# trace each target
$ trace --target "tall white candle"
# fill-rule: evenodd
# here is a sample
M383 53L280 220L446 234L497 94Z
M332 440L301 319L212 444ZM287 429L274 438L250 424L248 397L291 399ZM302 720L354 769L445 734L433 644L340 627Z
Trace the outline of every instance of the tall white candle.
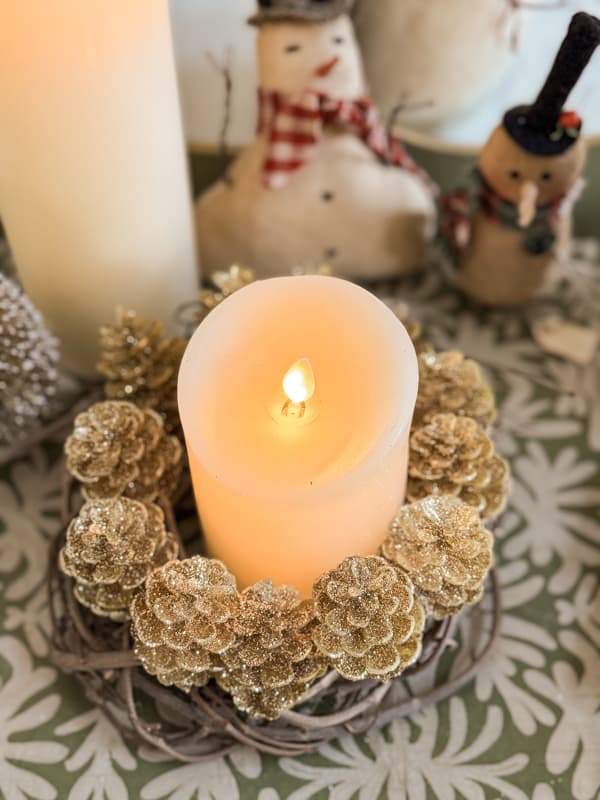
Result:
M33 3L10 0L0 6L0 213L24 287L62 342L65 365L82 374L92 374L97 356L97 326L111 318L116 304L126 305L151 318L168 321L176 305L192 297L197 283L196 264L186 161L172 48L167 0L45 0Z

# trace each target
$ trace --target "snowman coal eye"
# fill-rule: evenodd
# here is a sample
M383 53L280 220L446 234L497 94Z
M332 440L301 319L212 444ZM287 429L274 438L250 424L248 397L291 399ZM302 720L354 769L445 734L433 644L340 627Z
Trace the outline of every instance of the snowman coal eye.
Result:
M342 36L335 36L333 39L334 44L339 45L341 45L345 43L345 38Z
M509 172L509 177L513 180L519 180L521 176L520 172L516 170L513 170Z
M290 44L285 47L285 52L288 53L295 53L300 51L301 49L301 45L297 44Z

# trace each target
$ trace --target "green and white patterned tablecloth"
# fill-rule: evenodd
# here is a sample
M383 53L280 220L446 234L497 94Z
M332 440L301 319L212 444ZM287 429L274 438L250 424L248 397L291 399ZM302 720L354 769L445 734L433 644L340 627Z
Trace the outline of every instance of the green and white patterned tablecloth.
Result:
M563 310L572 320L590 316L590 292L600 279L590 275L590 264L598 258L594 243L579 243L573 265L582 274L578 290L564 290L557 298L520 315L483 312L466 304L432 274L399 291L439 349L457 348L485 363L501 404L496 437L500 451L511 460L515 483L510 508L502 522L496 549L505 607L499 646L475 681L453 698L417 716L361 738L348 737L325 747L317 754L296 759L261 757L246 749L199 767L168 762L145 748L126 744L100 711L88 705L75 679L61 675L46 659L48 625L44 580L47 542L55 531L60 503L60 445L40 448L0 472L0 797L4 800L126 800L313 800L380 800L597 800L600 789L600 361L584 369L541 353L528 331L532 316L547 310ZM464 654L459 646L445 657L443 669L457 669Z

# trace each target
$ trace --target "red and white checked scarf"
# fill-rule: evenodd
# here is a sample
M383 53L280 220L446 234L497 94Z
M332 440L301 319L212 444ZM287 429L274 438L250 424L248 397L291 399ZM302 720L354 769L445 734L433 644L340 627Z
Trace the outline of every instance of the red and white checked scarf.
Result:
M259 110L258 133L267 135L268 149L263 165L263 184L269 188L276 189L286 186L292 175L308 162L319 143L325 126L333 126L354 132L385 163L405 169L418 177L433 191L437 191L437 187L425 172L408 155L399 141L388 133L381 121L376 106L368 96L352 101L340 100L312 91L307 91L300 95L293 96L278 92L259 89Z

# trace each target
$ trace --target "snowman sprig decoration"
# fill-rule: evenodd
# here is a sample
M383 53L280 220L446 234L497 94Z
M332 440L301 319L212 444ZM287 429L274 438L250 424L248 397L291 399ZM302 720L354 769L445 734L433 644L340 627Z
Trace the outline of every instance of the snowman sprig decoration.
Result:
M577 112L564 110L564 104L600 42L600 20L584 12L575 14L546 81L534 103L510 109L483 148L469 188L453 192L441 198L441 237L452 262L454 280L472 299L491 307L507 307L525 304L550 286L565 264L569 248L572 210L582 188L581 176L586 160L586 147L582 132L582 120Z
M337 275L363 279L390 277L416 270L425 263L435 228L435 185L386 129L366 89L362 61L349 14L354 0L259 0L259 10L249 21L256 27L259 74L259 117L256 140L235 160L226 177L208 190L197 202L197 223L202 262L207 271L225 268L232 263L244 263L262 275L283 274L298 266L309 267L328 262Z

